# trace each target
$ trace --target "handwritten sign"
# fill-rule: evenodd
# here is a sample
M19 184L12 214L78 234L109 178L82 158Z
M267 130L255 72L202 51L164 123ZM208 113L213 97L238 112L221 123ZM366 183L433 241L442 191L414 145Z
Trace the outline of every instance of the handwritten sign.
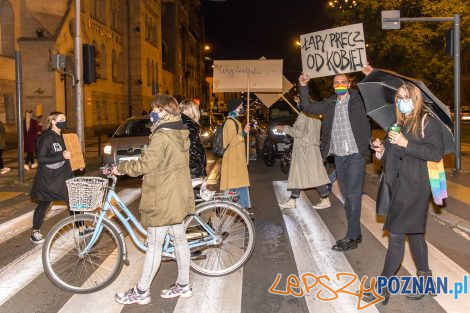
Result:
M360 71L367 63L364 35L363 28L363 23L355 24L302 35L300 36L302 64L303 72L311 77L320 77L344 73Z
M282 82L283 60L215 60L213 71L213 86L214 92L237 92L248 91L248 85L251 92L282 92Z
M79 140L77 134L73 133L66 133L68 134L63 134L63 138L66 146L66 149L71 152L71 157L70 161L71 167L73 171L78 169L81 168L85 168L85 163Z

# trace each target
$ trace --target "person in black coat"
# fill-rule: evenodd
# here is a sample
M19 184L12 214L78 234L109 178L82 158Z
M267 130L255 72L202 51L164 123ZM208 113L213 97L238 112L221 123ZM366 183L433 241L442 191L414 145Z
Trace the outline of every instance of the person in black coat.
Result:
M324 161L330 155L334 156L337 178L340 188L345 200L344 205L348 222L348 228L345 237L337 241L331 248L335 251L344 251L357 248L362 239L360 222L363 187L366 160L370 154L369 143L371 136L371 130L369 121L367 117L363 100L358 91L350 89L350 84L347 76L343 74L334 75L333 86L336 94L322 101L314 101L310 100L308 84L309 76L302 74L299 78L299 89L302 109L304 113L319 114L323 115L320 148ZM373 68L369 65L363 69L363 73L367 75L372 72Z
M30 240L36 244L45 241L40 231L46 213L52 201L64 201L68 203L68 194L65 181L73 177L70 163L71 153L67 151L61 131L67 127L65 114L61 112L51 112L48 118L48 129L42 133L37 143L37 154L39 165L37 173L34 180L30 196L39 202L34 212L33 219L33 230Z
M207 174L206 169L207 161L206 152L201 140L200 135L200 128L199 124L200 114L199 108L191 99L187 99L182 101L179 105L181 112L182 119L183 123L187 126L190 133L189 137L190 139L190 168L191 178L201 177L205 177Z
M424 236L429 201L431 194L431 190L427 165L427 161L439 162L443 157L444 150L443 143L443 133L438 121L433 117L425 112L421 91L413 83L406 83L397 89L396 102L397 124L402 125L400 132L389 131L388 136L388 142L382 142L376 138L371 146L376 153L376 157L384 162L384 180L391 188L391 201L385 221L384 230L388 231L389 242L383 270L381 276L390 277L396 274L401 264L404 254L405 234L408 238L413 258L417 267L417 276L424 276L424 283L428 277L433 276L428 264L428 254L426 242ZM376 298L369 292L363 299L369 303ZM419 294L406 295L411 299L420 299L425 295ZM386 288L382 293L388 302L389 293Z

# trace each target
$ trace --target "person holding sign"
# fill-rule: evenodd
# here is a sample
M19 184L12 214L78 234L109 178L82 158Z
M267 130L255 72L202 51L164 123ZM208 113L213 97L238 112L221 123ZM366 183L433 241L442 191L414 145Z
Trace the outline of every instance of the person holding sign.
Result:
M71 153L67 149L61 132L67 127L66 117L64 113L60 112L51 112L48 117L48 130L44 131L39 138L37 144L37 156L39 163L38 170L34 180L30 196L38 201L38 205L35 209L33 216L33 230L30 238L33 243L37 244L42 243L44 239L40 231L46 213L52 202L53 201L64 201L68 204L68 194L65 181L73 177L73 174L70 163Z
M243 130L240 123L236 118L244 113L243 101L240 99L231 99L228 103L229 114L223 126L223 139L224 153L222 163L220 181L220 190L227 194L231 193L239 193L239 198L238 203L245 208L251 208L249 189L250 184L249 180L245 149L245 136L250 130L250 125L246 124Z
M345 237L337 241L331 248L339 252L357 248L362 239L360 222L361 212L361 204L365 171L365 160L370 155L369 142L371 135L370 123L367 117L363 101L358 91L350 89L350 84L347 76L343 74L335 75L333 81L334 95L322 101L311 101L309 94L308 82L310 77L302 73L299 78L299 87L302 111L306 113L323 115L320 149L324 160L330 155L334 156L336 167L337 180L344 198L344 205L348 222L348 228ZM372 72L372 67L368 65L362 71L366 76Z

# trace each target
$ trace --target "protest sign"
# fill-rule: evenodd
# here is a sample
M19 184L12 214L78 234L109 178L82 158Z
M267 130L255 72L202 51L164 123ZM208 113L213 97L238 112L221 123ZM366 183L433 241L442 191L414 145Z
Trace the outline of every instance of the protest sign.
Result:
M282 92L282 75L283 71L282 60L215 60L213 71L213 86L214 92L239 92L248 91L248 85L251 92Z
M311 77L320 77L344 73L360 71L367 65L366 49L365 44L363 28L363 23L355 24L302 35L300 36L302 64L303 72Z
M70 162L72 170L74 171L81 168L85 168L85 163L79 140L77 134L73 133L66 133L68 134L63 134L63 138L66 146L66 150L70 151L71 155Z

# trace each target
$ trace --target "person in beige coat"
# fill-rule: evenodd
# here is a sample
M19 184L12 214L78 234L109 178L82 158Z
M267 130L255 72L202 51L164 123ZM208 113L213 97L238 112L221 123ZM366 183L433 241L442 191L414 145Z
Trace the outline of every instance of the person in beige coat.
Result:
M220 182L220 190L227 194L230 192L239 193L238 203L245 208L251 208L251 204L249 190L250 185L247 166L245 136L250 130L250 125L247 123L243 129L241 123L235 118L244 113L243 103L241 99L231 99L228 104L229 114L223 126L223 135L224 153L222 162Z
M279 204L281 208L296 208L296 201L299 197L302 189L316 188L320 196L320 202L314 205L313 208L318 209L323 209L331 206L328 196L329 195L328 186L330 182L322 160L320 149L320 139L321 121L314 116L308 116L301 112L293 126L277 126L278 131L283 131L294 138L293 148L287 188L291 191L291 196L288 201Z
M187 216L195 213L195 204L189 169L189 149L190 145L189 132L186 125L182 122L177 100L173 97L168 95L158 95L151 104L150 120L152 124L149 146L138 160L122 162L113 168L113 173L117 175L125 174L135 177L143 175L142 194L139 208L142 215L142 223L147 229L147 250L140 279L136 286L127 291L115 294L115 300L122 304L147 304L151 301L150 292L150 285L159 268L161 260L162 248L166 234L169 233L174 245L178 270L178 279L168 289L162 290L160 296L164 298L180 297L188 297L192 295L192 290L189 283L190 252L185 233L184 221Z

